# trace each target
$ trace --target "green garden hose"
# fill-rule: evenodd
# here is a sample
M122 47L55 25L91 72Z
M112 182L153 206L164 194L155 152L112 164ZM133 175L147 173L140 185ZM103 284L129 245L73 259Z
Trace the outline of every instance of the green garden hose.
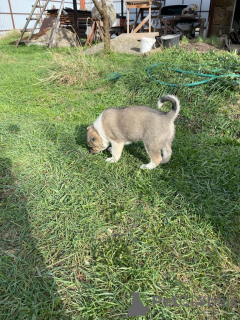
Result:
M240 78L240 75L236 74L224 74L220 75L208 74L201 73L194 71L189 71L172 68L169 68L169 70L177 72L183 74L195 75L201 77L203 77L208 78L201 81L194 82L181 85L182 84L177 84L164 82L156 79L151 75L151 70L155 67L160 65L164 65L164 63L157 63L150 66L146 69L149 79L160 84L175 87L181 86L184 87L188 87L200 85L206 83L210 81L219 79L220 78L229 77L236 78ZM125 73L118 72L117 73L113 73L106 76L105 79L109 81L114 80L115 80L121 77ZM236 84L240 84L240 81L233 80ZM212 72L219 71L221 71L218 69L213 69Z
M180 69L168 68L171 70L179 73L186 74L195 75L200 77L204 77L209 78L204 80L186 84L182 85L174 84L160 81L156 79L151 75L150 70L155 67L159 65L163 65L163 63L158 63L150 66L146 69L147 73L148 76L151 80L163 85L166 85L175 87L180 86L189 87L198 85L206 83L210 81L215 80L219 78L228 77L235 77L240 78L240 75L232 74L225 74L217 76L212 74L205 74L197 72L181 70ZM234 82L238 84L240 82L235 81ZM216 70L211 70L214 71L219 71L218 69Z
M115 73L113 73L106 76L105 77L104 79L109 81L118 79L119 78L123 75L123 73L117 72Z

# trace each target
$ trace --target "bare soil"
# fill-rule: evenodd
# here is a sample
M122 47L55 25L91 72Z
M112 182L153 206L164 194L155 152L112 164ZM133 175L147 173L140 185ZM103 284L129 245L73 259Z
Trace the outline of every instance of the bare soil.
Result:
M212 50L219 51L224 50L213 46L206 43L196 42L198 43L195 43L181 44L181 48L185 49L187 51L192 51L194 50L198 52L204 52L202 53Z
M112 51L121 53L140 54L140 52L141 42L135 39L127 39L119 37L118 37L114 39L111 39L110 43L111 49ZM86 54L94 54L99 52L103 50L104 46L103 42L98 44L94 45L83 52Z
M65 28L60 28L58 32L55 37L54 47L70 47L75 46L77 45L76 36L73 32ZM51 33L51 29L48 30L48 31L39 37L37 37L35 36L31 42L33 44L40 44L44 45L49 42L49 40Z

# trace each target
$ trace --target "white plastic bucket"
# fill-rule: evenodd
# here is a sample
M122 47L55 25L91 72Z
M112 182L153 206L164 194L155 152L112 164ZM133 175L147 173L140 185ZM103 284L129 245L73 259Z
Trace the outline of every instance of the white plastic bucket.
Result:
M140 51L142 54L148 52L152 50L153 46L156 41L156 39L152 38L147 38L143 37L142 39L141 37L141 46Z

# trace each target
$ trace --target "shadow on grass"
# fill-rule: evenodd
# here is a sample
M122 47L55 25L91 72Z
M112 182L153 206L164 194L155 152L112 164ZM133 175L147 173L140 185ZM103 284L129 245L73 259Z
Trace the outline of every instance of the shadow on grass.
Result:
M87 129L88 125L79 125L75 127L75 140L76 144L82 147L83 148L87 148L86 137L87 133Z
M0 299L1 319L50 319L69 319L65 314L64 309L58 294L58 289L52 273L48 269L40 252L36 247L35 239L31 236L31 228L29 221L28 212L26 206L27 200L23 192L18 185L17 181L12 170L12 161L6 157L0 157L0 205L1 209L0 220L0 283L1 287L0 294Z
M147 154L147 152L142 142L138 142L130 145L126 145L124 148L126 151L127 152L137 159L141 161L143 163L148 163L150 158L149 157Z

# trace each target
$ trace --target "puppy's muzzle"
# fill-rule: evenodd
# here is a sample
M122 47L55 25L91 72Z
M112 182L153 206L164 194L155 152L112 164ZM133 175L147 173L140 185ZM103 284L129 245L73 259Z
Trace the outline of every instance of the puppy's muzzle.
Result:
M89 153L92 154L97 154L98 152L93 149L94 148L89 147Z

